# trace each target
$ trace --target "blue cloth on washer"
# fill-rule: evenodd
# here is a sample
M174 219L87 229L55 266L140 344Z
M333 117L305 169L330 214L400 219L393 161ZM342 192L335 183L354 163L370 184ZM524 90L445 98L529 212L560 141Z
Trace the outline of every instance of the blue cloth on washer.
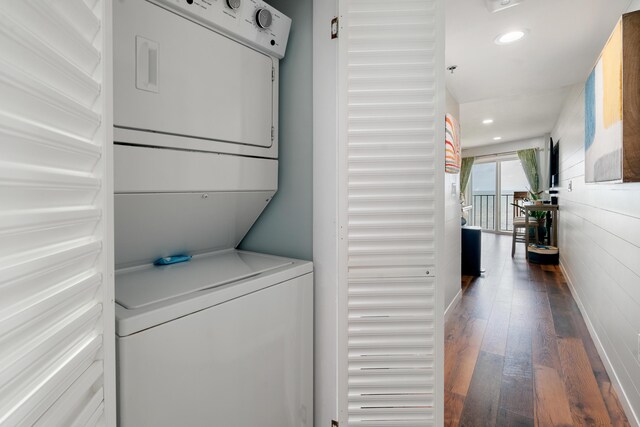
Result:
M155 260L153 264L157 266L168 265L179 263L186 262L191 260L192 256L186 255L174 255L176 256L165 257Z

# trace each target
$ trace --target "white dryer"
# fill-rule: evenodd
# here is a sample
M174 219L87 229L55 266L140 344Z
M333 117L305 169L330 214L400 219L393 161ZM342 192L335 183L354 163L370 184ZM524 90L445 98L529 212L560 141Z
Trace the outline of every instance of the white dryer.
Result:
M239 251L235 249L278 189L278 99L279 59L284 56L291 20L261 0L114 0L114 120L116 315L117 321L119 426L186 426L289 427L310 426L313 422L313 321L313 270L310 262ZM180 254L193 255L190 262L159 267L152 264L155 259Z

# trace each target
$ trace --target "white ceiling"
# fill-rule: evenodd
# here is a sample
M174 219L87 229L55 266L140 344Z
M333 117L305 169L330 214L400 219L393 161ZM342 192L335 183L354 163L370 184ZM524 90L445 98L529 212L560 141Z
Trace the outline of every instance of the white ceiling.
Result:
M460 119L463 148L496 143L492 137L501 136L503 142L539 136L551 131L555 123L570 85L585 81L603 46L621 14L629 8L632 0L526 0L520 5L495 13L488 12L484 0L447 0L446 34L446 66L458 65L453 75L447 72L447 87L460 104ZM510 45L500 46L493 43L497 35L516 29L524 29L529 32L524 39ZM494 118L494 123L488 126L481 123L484 118Z

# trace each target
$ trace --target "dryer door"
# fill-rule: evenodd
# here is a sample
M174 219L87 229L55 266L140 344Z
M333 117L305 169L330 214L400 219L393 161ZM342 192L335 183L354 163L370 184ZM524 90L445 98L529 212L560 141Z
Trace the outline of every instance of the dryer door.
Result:
M219 142L258 147L272 147L274 112L274 61L269 57L176 14L146 1L134 0L115 0L114 5L114 123L117 129L155 131L158 140L166 141L168 136L174 136L175 145L179 148L213 151L229 151L209 148L219 146Z

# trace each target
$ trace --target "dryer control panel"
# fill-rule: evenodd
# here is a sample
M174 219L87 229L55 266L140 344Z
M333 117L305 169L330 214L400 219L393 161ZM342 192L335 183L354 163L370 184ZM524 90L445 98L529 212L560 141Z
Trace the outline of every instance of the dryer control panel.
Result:
M280 59L284 57L292 20L269 5L260 0L151 0L152 2L174 11L196 22L234 38L270 55Z

